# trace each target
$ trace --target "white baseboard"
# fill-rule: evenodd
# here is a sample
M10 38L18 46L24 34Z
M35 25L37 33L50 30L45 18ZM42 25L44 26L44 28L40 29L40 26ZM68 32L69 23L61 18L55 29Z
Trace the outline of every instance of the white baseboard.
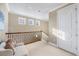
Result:
M53 45L51 46L57 47L57 45L51 42L48 42L48 44Z

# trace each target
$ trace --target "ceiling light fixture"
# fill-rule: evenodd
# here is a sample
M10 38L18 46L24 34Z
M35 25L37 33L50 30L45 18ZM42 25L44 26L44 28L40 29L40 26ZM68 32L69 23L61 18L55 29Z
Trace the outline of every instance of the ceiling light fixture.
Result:
M40 12L40 10L37 11Z

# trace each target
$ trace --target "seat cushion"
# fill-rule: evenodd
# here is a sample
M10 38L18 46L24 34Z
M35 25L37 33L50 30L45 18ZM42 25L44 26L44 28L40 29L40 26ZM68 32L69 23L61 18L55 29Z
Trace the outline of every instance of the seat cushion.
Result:
M25 45L21 45L23 46L19 46L15 48L15 56L22 56L29 55L29 51L26 47Z

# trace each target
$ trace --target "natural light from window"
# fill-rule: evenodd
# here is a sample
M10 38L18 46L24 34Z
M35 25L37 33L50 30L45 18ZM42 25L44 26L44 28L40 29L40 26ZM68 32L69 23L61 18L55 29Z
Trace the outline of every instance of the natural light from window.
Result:
M54 28L52 30L52 34L54 35L60 39L65 40L65 32L58 30Z
M3 12L0 11L0 31L3 31L4 29L4 16Z

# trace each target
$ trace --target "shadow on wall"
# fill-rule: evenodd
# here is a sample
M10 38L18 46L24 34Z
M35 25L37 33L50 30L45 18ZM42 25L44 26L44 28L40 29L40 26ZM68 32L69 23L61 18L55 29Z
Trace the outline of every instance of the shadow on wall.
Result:
M54 28L52 30L52 34L58 38L64 40L65 40L65 32L61 31L62 30L58 30Z

